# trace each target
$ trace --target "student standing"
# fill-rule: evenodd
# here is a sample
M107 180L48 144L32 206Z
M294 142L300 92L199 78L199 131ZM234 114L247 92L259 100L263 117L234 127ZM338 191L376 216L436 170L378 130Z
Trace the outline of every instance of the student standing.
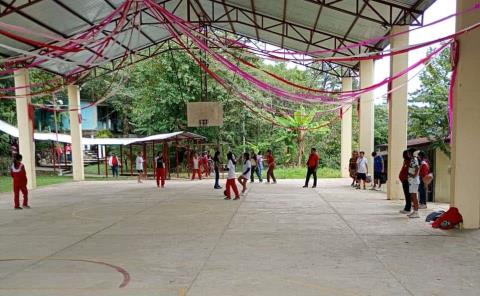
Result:
M263 167L263 157L260 151L259 151L257 155L257 168L256 173L260 183L264 182L263 181L262 177Z
M112 172L112 176L118 178L119 176L119 172L118 168L120 164L120 163L115 153L112 153L112 154L109 159L108 162Z
M412 213L408 214L408 218L419 218L418 210L419 208L418 198L417 196L420 182L419 173L420 168L417 157L414 156L414 149L409 150L410 162L408 170L408 174L409 192L410 193L413 205L413 209Z
M355 188L358 182L357 179L357 165L358 155L358 151L353 151L352 154L352 156L349 161L349 174L352 179L352 183L351 186Z
M405 201L405 206L403 210L399 210L401 214L409 214L411 211L411 196L409 190L408 173L408 169L411 161L408 150L404 150L403 153L403 164L401 170L399 174L399 178L402 184L402 188L404 193Z
M361 189L362 180L363 182L363 188L365 191L366 187L366 180L368 172L368 163L364 151L360 151L359 156L357 160L357 178L358 184L357 189Z
M28 204L28 197L27 180L26 171L24 166L22 162L22 154L15 154L13 163L10 170L11 176L13 179L14 203L14 209L21 210L19 199L20 191L23 195L23 208L30 209L30 207Z
M136 168L138 175L137 183L143 183L142 180L144 177L144 161L143 157L142 152L138 152L135 163L136 163Z
M199 180L201 180L200 164L200 160L197 153L195 152L192 159L192 180L196 179L195 178L195 174L199 174L198 175Z
M316 188L317 184L317 171L319 164L320 157L319 156L316 151L316 148L312 148L307 163L307 172L305 184L302 188L308 188L308 184L311 176L313 174L314 183L313 184L312 188Z
M277 184L276 179L274 175L274 170L276 166L276 165L272 150L268 149L267 152L266 159L268 167L267 174L267 183L270 183L270 179L272 179L273 183L273 184Z
M220 189L222 188L219 183L220 175L220 168L221 164L220 157L220 152L218 151L216 151L213 158L213 163L215 175L215 182L214 189Z
M155 167L156 177L157 187L159 187L164 188L165 184L166 174L166 168L164 160L163 153L162 152L158 152L156 157L155 158Z
M419 190L419 208L422 209L426 209L427 207L427 199L428 185L427 185L423 182L423 178L430 174L430 165L427 158L426 154L422 151L421 150L418 154L418 158L420 163L420 170L419 175L420 179Z
M374 151L371 155L372 155L374 162L374 181L371 189L376 191L376 186L378 183L378 188L380 191L381 187L381 181L382 175L384 172L384 161L382 156L380 155L376 155L378 154Z
M253 183L254 181L254 177L255 171L256 173L258 169L257 158L256 154L253 152L250 159L252 168L251 171L250 182Z
M226 185L226 189L224 193L226 195L225 200L229 200L231 199L230 190L233 189L235 196L234 200L238 200L240 197L236 183L236 172L235 174L236 167L235 169L236 162L235 158L232 152L228 152L227 156L228 162L227 166L228 172L227 180Z
M244 162L243 171L242 175L238 177L238 180L239 182L242 186L242 194L246 192L247 188L247 181L250 179L251 175L252 166L249 153L245 152L243 155L244 158Z

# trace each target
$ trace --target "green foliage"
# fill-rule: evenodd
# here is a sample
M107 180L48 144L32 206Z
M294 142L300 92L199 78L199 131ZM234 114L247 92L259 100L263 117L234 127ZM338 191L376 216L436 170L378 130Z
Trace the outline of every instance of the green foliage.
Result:
M72 177L67 176L45 175L40 174L39 176L37 173L37 186L41 187L51 185L69 182L73 181ZM5 192L11 192L13 187L12 182L12 178L9 176L0 176L0 193Z
M379 105L375 105L375 115L374 144L376 148L378 145L387 144L388 142L388 108L386 104L383 104Z
M113 137L113 133L109 130L101 130L97 132L96 135L97 138L111 138Z
M444 141L449 135L448 106L448 95L450 84L451 69L450 56L450 50L445 50L429 65L426 70L420 74L421 87L416 91L411 94L409 102L409 137L414 138L425 137L430 138L433 142L433 146L441 149L448 155L450 155L450 147Z

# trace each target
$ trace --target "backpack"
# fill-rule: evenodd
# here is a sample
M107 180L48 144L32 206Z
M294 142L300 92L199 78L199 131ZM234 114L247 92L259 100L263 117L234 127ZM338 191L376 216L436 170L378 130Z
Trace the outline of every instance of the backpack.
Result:
M459 212L458 208L454 207L450 207L448 211L443 214L434 221L432 225L433 228L438 228L446 230L454 228L458 224L463 222L463 218L461 214Z
M445 213L445 211L441 210L437 211L431 213L427 216L425 221L427 222L431 222L436 221L439 217Z

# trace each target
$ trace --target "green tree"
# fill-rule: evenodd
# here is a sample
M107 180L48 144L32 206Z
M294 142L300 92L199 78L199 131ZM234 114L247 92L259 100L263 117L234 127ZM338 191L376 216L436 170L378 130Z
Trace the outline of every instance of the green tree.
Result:
M441 148L448 156L450 153L450 148L444 141L449 135L448 102L448 95L450 84L451 69L450 56L450 50L445 50L427 66L426 70L421 73L419 77L421 84L420 88L411 94L409 100L409 138L428 137L433 141L432 145ZM429 52L433 51L430 48Z

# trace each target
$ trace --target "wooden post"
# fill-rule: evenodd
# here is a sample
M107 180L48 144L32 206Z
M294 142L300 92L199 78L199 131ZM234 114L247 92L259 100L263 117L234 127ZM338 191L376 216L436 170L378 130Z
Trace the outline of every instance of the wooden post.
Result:
M179 178L179 159L178 144L178 140L176 137L176 144L175 148L176 158L176 170L177 178Z
M146 143L143 143L143 153L145 161L144 172L145 178L147 181L148 177L148 163L147 150Z
M100 157L99 150L101 149L101 145L97 145L97 169L98 173L96 174L100 175Z
M105 167L105 177L108 178L108 164L107 149L107 145L105 145L104 157Z
M169 180L170 178L170 166L168 146L168 142L165 140L163 144L163 152L162 152L165 164L166 174L166 178L167 176Z
M67 162L66 151L66 143L64 143L63 146L63 150L64 164L66 170L68 166ZM73 172L73 166L72 168L72 174Z
M155 141L152 141L152 169L153 171L154 179L156 178L155 159Z
M189 168L191 156L189 144L187 142L187 176L190 180L190 168Z
M120 175L123 175L123 163L124 165L123 160L123 145L120 145Z
M133 153L132 144L129 144L130 150L130 171L132 177L133 175Z
M54 173L56 173L56 165L55 148L53 140L51 143L52 151L52 161Z

